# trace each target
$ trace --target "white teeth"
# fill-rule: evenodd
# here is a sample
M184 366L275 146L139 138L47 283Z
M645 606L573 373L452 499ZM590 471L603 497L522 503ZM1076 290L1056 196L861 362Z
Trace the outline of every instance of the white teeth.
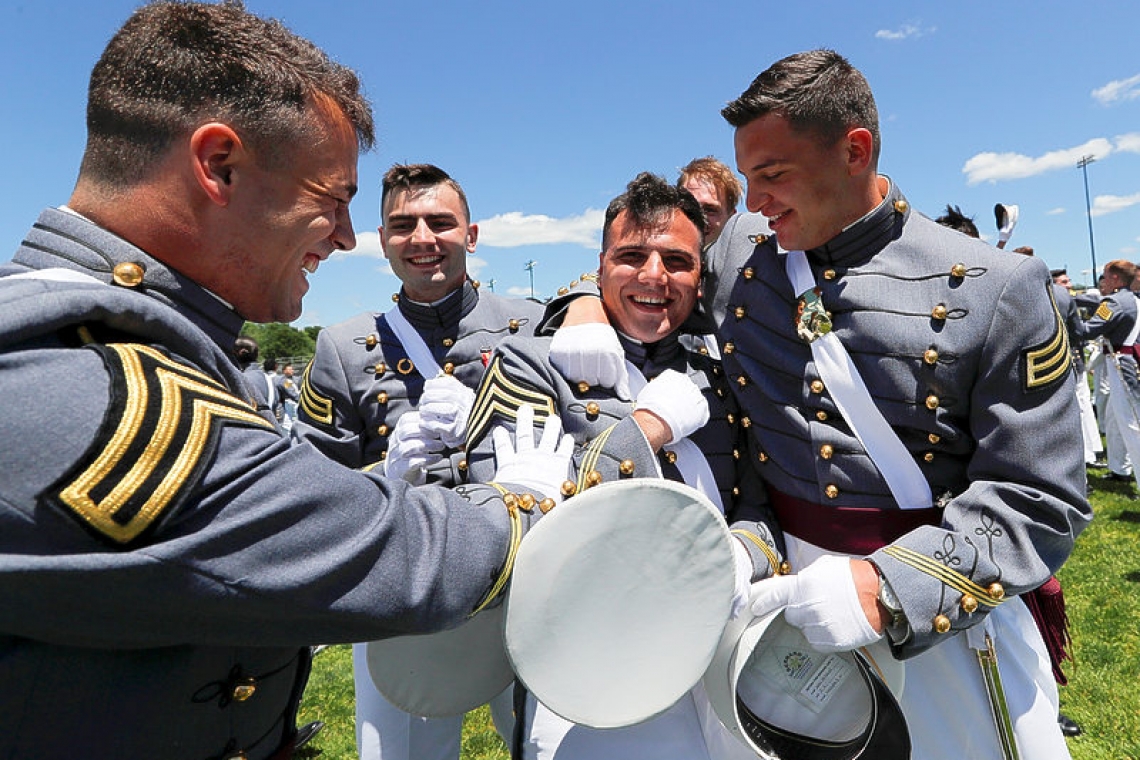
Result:
M664 305L667 301L662 298L656 298L644 296L632 296L633 300L637 303L648 305Z
M316 272L319 265L319 260L307 260L302 263L302 269L307 273L311 274Z
M417 257L411 258L409 262L418 265L435 263L443 259L442 257L433 255L434 256Z
M784 216L787 212L781 212L781 213L768 217L768 220L770 224L775 222Z

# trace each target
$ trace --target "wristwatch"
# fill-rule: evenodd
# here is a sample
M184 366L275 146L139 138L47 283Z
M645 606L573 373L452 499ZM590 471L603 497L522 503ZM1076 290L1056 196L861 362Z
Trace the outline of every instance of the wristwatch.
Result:
M889 582L875 563L871 562L879 578L879 582L877 598L889 614L890 618L885 627L888 635L893 643L901 643L909 637L909 624L900 602Z

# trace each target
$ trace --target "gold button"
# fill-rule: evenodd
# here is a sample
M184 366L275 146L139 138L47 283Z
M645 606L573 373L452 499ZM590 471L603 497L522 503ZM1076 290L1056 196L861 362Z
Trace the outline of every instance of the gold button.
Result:
M673 451L666 451L665 456L666 460L671 464L675 463L677 459L677 454Z
M116 265L113 270L113 279L114 283L120 286L132 288L136 287L143 282L145 270L138 264L131 262L124 262Z
M509 329L512 333L517 332L520 326L520 323L518 319L510 319L508 325Z
M570 282L570 286L571 288L575 287L579 284L579 280L575 279Z
M586 480L588 488L589 487L595 486L601 483L603 479L602 475L598 470L593 470L588 473Z
M735 417L732 413L728 413L726 416L726 420L730 425L735 423Z
M817 379L810 383L810 388L811 392L817 394L821 394L824 390L824 384L821 380Z
M561 494L565 497L573 496L577 491L577 486L573 481L567 480L562 483L560 488Z
M740 459L740 454L739 450L734 448L732 453L733 457L736 461Z
M1005 590L1001 583L995 582L990 585L987 590L991 597L997 600L1002 600L1005 595Z
M826 496L830 499L834 499L838 497L839 491L838 487L833 484L828 484L824 490Z
M940 320L945 320L947 316L947 307L943 304L937 304L932 310L931 315L933 319Z
M966 275L967 271L966 266L962 263L958 263L952 266L951 273L952 276L958 278L962 278Z
M394 293L391 297L391 299L394 303L398 303L399 301L399 295L398 293Z
M452 362L448 362L443 365L443 372L447 375L452 375L456 366Z
M822 459L828 460L832 458L834 451L833 446L829 444L824 444L819 448L819 453Z
M940 614L933 619L933 627L935 632L939 634L946 634L951 628L951 622L947 616Z
M234 685L232 693L232 697L235 701L244 702L253 696L257 689L256 682L254 678L247 678Z
M932 394L928 396L925 400L925 405L930 411L936 410L939 406L940 402L937 396Z
M739 306L734 309L734 313L735 317L739 320L745 316L746 312L745 308L743 306Z
M969 594L964 594L961 598L960 603L961 609L968 614L971 614L976 611L979 605L977 598Z
M927 349L923 355L923 361L929 365L934 365L937 363L939 356L938 352L934 349Z
M377 402L380 404L388 404L389 396L387 392L382 391L377 394Z
M732 489L732 493L733 495L738 497L739 496L741 492L739 487L735 486Z
M742 270L742 274L745 279L749 280L753 279L755 273L753 267L746 267Z
M584 381L580 381L577 385L578 392L582 394L587 393L590 389L589 384Z
M751 420L749 416L745 416L741 418L741 426L746 429L751 427Z
M540 501L538 504L540 510L543 514L547 513L555 507L555 502L552 498L548 497Z
M531 494L527 493L520 496L520 504L521 508L528 512L532 511L536 503L536 498Z
M776 574L781 575L786 575L791 573L791 566L789 562L785 560L781 562L776 570Z
M600 409L599 405L596 402L592 401L587 403L586 408L586 414L592 417L596 417L599 413Z
M836 270L829 268L823 271L823 276L825 280L834 280L836 276Z
M248 760L248 755L242 751L240 751L234 754L228 755L224 760Z
M375 374L380 375L386 372L387 368L385 363L381 362L375 366L374 370Z
M519 505L519 497L513 493L507 493L503 495L503 500L508 512L514 515Z
M708 355L708 351L707 346L703 345L701 345L698 349L698 353L702 355Z
M722 388L717 387L716 391L716 395L720 398L724 398L725 396L725 390Z
M369 334L365 339L365 343L366 347L370 348L374 348L378 343L378 337L374 334Z
M445 338L442 340L442 344L445 348L449 348L454 345L455 341L451 338Z
M477 280L472 280L471 283L473 288L477 290L481 287L481 282Z
M937 434L932 433L928 435L928 441L932 444L938 444L942 438Z
M635 464L631 459L626 459L621 461L619 468L620 473L625 476L630 476L634 474L635 470Z
M901 213L905 213L909 207L909 204L904 200L900 199L895 201L893 205L896 212Z
M729 341L724 344L723 350L725 354L732 354L735 350L735 346L733 342Z
M829 419L828 415L825 411L821 410L816 412L816 416L817 420L823 422L827 421Z
M748 384L748 380L745 375L741 375L737 378L737 382L739 386L743 387Z
M466 459L462 459L457 462L457 469L461 472L466 472L468 468L468 464Z
M387 436L389 433L389 425L383 424L378 427L377 431L380 436Z
M563 296L568 294L570 290L566 287L560 287L557 292L558 297L559 296Z
M382 451L380 454L380 461L382 461L386 460L388 453L387 451Z
M935 458L933 452L926 452L923 456L924 461L928 463L932 462Z
M758 459L761 463L765 463L769 460L769 456L763 450L758 453Z

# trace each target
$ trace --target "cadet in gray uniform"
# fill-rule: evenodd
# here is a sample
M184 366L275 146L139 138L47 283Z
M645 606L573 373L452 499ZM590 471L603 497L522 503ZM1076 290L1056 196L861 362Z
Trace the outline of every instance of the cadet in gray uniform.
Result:
M756 460L787 541L794 574L760 582L754 613L787 604L786 618L824 649L852 649L887 634L897 657L906 660L906 687L901 700L917 758L998 757L1014 741L1025 758L1068 756L1057 722L1057 694L1041 638L1019 595L1040 587L1063 563L1092 514L1084 495L1084 475L1067 335L1052 298L1047 268L1035 258L1009 256L915 214L894 182L877 172L878 122L873 96L862 75L832 51L814 51L785 58L760 75L724 112L735 134L737 165L746 179L749 214L731 218L710 254L723 274L710 296L726 369L760 452ZM872 462L823 380L808 341L834 331L889 429L910 454L933 498L925 508L901 509L879 468L910 471L905 462ZM784 250L804 251L816 289L793 292ZM995 645L1008 702L988 693L989 673L978 662L991 663Z
M492 477L495 469L491 425L500 421L513 431L519 408L533 407L536 420L557 413L576 442L575 479L563 490L566 497L602 482L631 478L668 478L700 488L731 518L762 522L736 523L750 537L741 544L749 549L756 579L778 573L780 550L770 528L771 517L754 496L761 491L743 433L750 421L739 414L718 361L684 346L681 336L696 337L684 327L698 301L705 220L700 204L687 190L669 185L662 178L643 172L607 207L597 278L606 312L618 331L625 358L635 369L631 395L569 382L549 362L550 337L511 337L497 347L471 413L468 442L470 476L474 481ZM664 713L638 726L604 730L572 725L529 697L525 710L515 709L524 722L521 758L564 759L653 757L657 760L709 760L710 754L701 727L699 700L708 698L690 694ZM710 740L712 747L733 746L740 758L753 754L725 731L722 741Z
M370 467L380 462L389 476L450 487L465 482L466 458L462 449L471 402L493 347L510 335L532 333L543 308L531 301L503 298L481 290L467 277L466 257L476 250L478 227L470 222L470 212L464 189L442 169L426 164L394 166L383 176L380 237L386 257L403 286L388 314L369 312L320 331L315 356L304 374L298 420L291 435L312 444L332 459L351 467ZM368 671L364 642L354 646L358 751L363 760L458 760L463 716L430 719L409 715L390 704L376 688ZM509 695L495 705L498 725L509 726Z
M347 204L355 189L357 150L373 143L373 121L354 74L281 26L228 4L158 3L138 9L110 42L91 75L87 151L68 207L45 210L0 276L0 426L8 442L0 456L0 758L286 758L294 751L296 710L310 668L309 645L436 630L460 624L509 570L512 544L540 513L508 509L495 488L421 489L344 468L306 446L291 445L271 419L257 412L232 352L243 321L289 321L299 317L307 276L333 251L355 245Z

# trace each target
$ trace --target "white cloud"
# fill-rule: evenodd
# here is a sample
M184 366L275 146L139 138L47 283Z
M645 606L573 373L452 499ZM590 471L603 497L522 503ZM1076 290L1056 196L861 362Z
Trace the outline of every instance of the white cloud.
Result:
M1079 146L1051 151L1039 157L1032 157L1022 154L1010 152L1006 153L986 152L980 153L970 158L963 167L962 172L967 175L968 184L973 185L984 181L995 182L1003 180L1026 178L1059 169L1075 167L1078 160L1085 155L1092 155L1100 160L1114 151L1112 143L1107 138L1094 138Z
M1103 105L1109 105L1115 102L1140 98L1140 73L1126 79L1112 81L1092 91L1091 96Z
M333 258L362 256L383 259L384 257L378 233L375 229L368 231L355 231L357 242L355 247L349 251L338 251L333 254Z
M918 38L934 32L937 27L928 27L924 29L915 23L907 23L896 29L892 30L886 29L881 29L875 32L874 36L878 39L893 41L905 39Z
M1101 216L1113 213L1135 205L1140 204L1140 193L1127 196L1105 195L1098 195L1094 199L1091 211L1092 216Z
M1116 150L1121 152L1140 153L1140 133L1129 133L1115 137L1116 146Z
M1056 215L1060 215L1066 213L1066 209L1063 207L1057 207L1047 212L1047 215L1053 216Z
M529 287L514 286L507 289L507 294L508 296L520 298L528 298L531 294Z
M479 222L479 244L493 247L515 247L527 245L556 244L578 244L596 251L600 245L600 236L604 218L604 210L588 209L580 215L566 217L561 219L539 214L529 215L517 211L499 214Z

